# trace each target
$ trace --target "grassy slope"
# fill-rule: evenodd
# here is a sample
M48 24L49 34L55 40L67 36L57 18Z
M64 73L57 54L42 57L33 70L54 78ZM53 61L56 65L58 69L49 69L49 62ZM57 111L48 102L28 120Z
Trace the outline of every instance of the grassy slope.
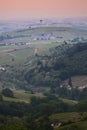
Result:
M79 113L75 112L71 112L69 113L64 113L54 114L50 116L50 118L52 121L65 122L72 121L70 122L78 121L79 118L80 120L81 116Z
M83 114L75 112L71 112L69 113L64 113L54 114L50 116L51 121L55 123L60 123L60 122L65 125L62 125L64 126L59 127L58 128L56 124L54 128L56 129L54 130L83 130L81 129L86 130L87 130L87 121L80 121L86 118L84 117L87 117L87 112L81 113Z
M64 102L68 104L73 105L74 105L78 103L78 101L67 99L63 98L59 98Z
M73 124L65 126L58 128L54 129L57 130L87 130L87 121L83 121L81 122L73 123Z
M14 98L7 97L3 96L3 100L6 101L20 102L30 103L28 102L30 102L30 98L34 96L37 97L44 97L42 95L38 94L29 94L28 92L26 93L25 91L21 90L13 90L14 96ZM3 90L1 89L0 89L1 92Z
M14 96L15 98L4 97L3 95L3 100L6 101L11 101L18 102L22 102L29 103L30 102L30 98L34 96L37 97L44 97L38 94L31 94L21 91L14 91Z
M18 64L22 64L22 65L26 62L28 62L32 60L32 56L34 59L34 54L35 48L38 48L38 53L41 54L46 54L49 49L58 45L57 43L51 44L53 43L44 43L46 44L42 43L44 44L38 43L36 43L31 45L29 46L31 47L27 46L18 46L20 47L14 46L0 47L0 65L4 65L2 64L6 65L4 64L13 65L13 67L16 63L16 65ZM12 58L14 58L14 61L12 61Z

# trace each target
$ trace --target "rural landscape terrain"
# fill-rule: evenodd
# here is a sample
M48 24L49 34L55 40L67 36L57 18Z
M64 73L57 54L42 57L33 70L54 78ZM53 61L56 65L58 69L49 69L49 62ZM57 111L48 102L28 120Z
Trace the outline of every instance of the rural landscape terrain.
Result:
M87 19L83 19L82 21L77 20L75 23L73 19L66 19L62 21L44 20L41 19L40 21L33 21L35 22L30 21L22 22L12 21L0 22L0 27L1 25L0 32L0 130L83 130L87 130Z

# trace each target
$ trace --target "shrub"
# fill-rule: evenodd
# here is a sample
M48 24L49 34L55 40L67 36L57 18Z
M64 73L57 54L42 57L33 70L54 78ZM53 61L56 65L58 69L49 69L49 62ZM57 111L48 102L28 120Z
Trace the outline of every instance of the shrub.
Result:
M14 95L12 91L13 90L8 89L10 88L6 88L2 90L2 94L7 97L14 97Z

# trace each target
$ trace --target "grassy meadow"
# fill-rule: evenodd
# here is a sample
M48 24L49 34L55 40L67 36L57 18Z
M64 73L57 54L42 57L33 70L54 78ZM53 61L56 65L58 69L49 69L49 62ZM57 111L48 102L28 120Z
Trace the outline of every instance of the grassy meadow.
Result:
M12 102L10 101L15 102L21 102L30 103L30 98L33 97L39 97L43 98L44 96L40 94L31 94L22 90L13 90L14 97L12 98L13 97L9 97L3 96L3 100L6 101ZM1 89L0 89L1 92L3 90Z

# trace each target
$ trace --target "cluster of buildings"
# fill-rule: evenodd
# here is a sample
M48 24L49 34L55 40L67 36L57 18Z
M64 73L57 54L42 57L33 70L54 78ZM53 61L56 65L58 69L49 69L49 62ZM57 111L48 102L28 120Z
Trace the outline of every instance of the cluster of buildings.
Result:
M14 46L17 45L15 46L26 45L30 45L30 43L22 42L10 42L8 43L0 43L0 46L11 46L9 45Z
M5 71L6 69L0 65L0 70Z
M48 40L55 39L55 36L54 38L53 33L49 33L45 34L47 33L44 33L40 34L34 37L33 40Z

